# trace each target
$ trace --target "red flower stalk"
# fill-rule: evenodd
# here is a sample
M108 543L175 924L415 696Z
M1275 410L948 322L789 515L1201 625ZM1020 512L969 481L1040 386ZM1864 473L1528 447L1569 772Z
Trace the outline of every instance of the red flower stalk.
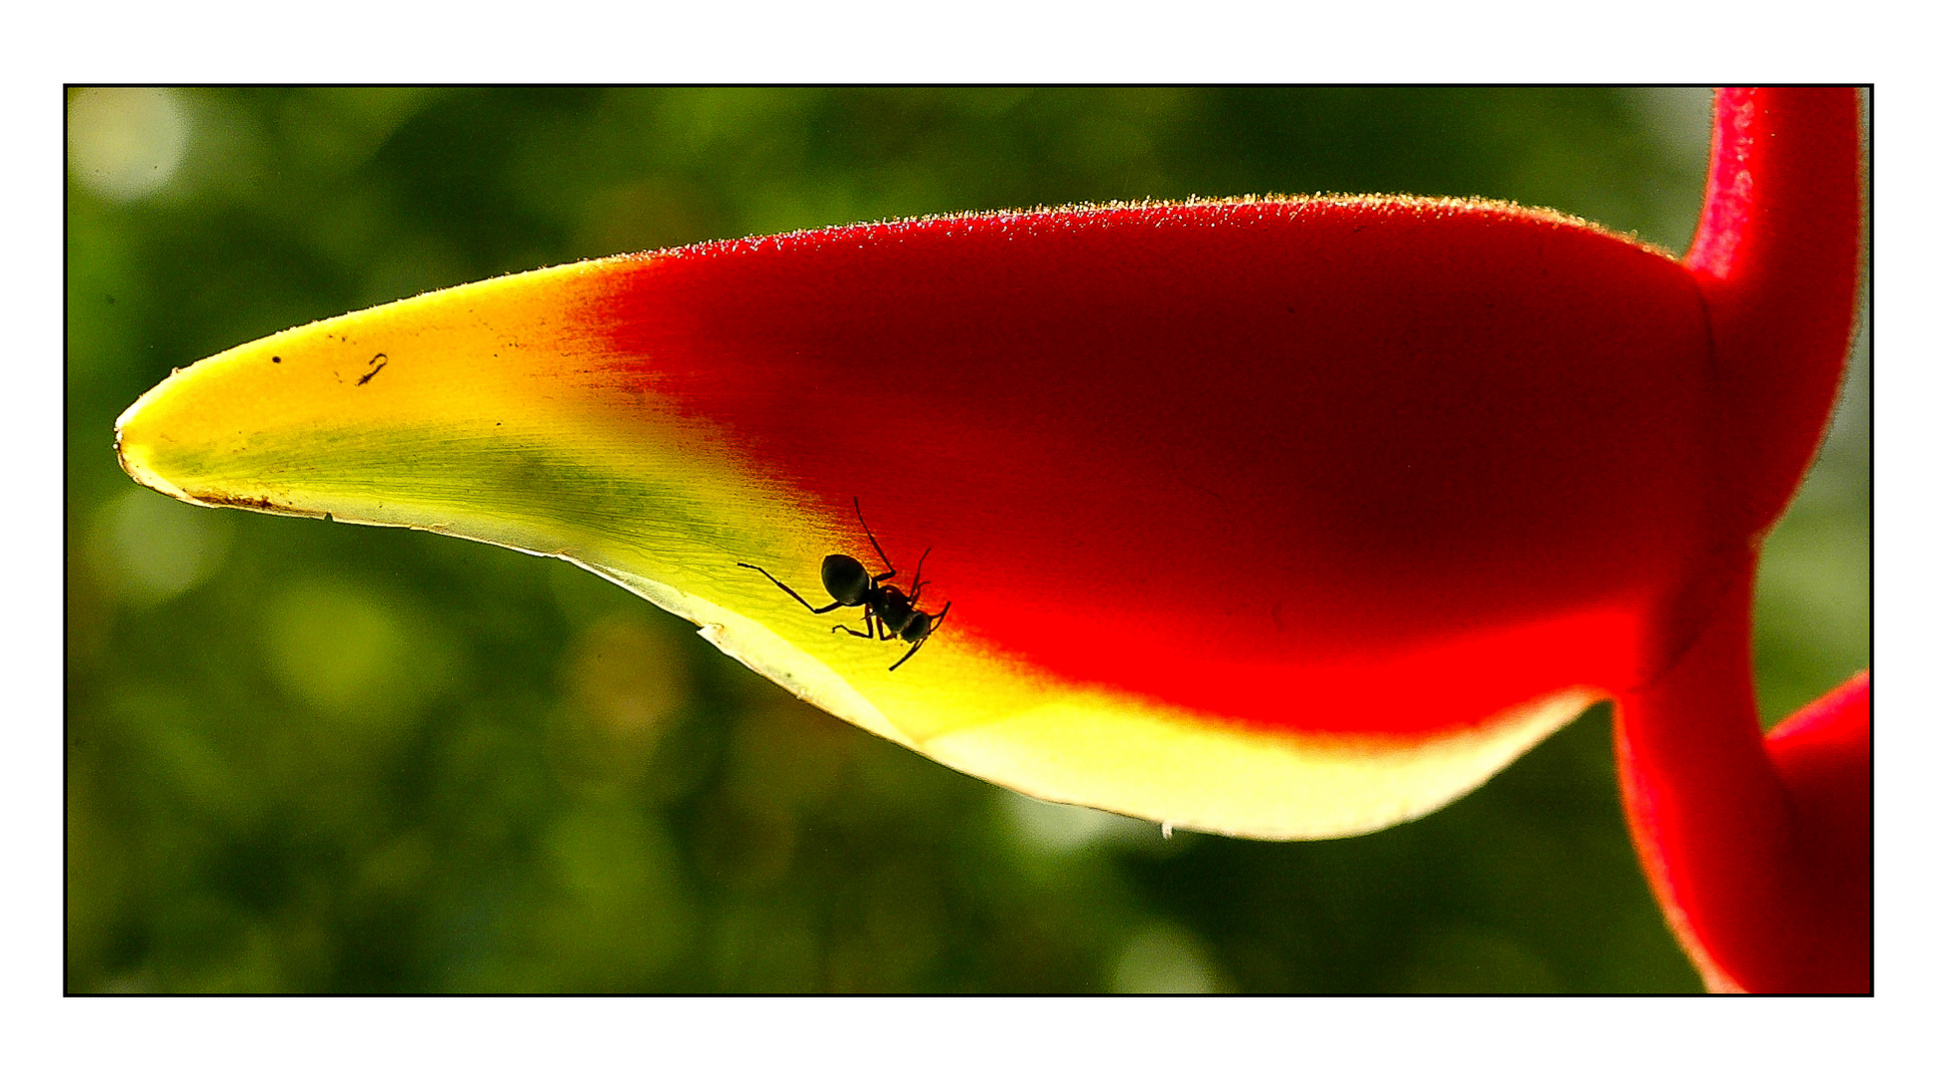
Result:
M1712 989L1860 992L1869 990L1871 928L1870 693L1865 673L1763 736L1753 702L1749 652L1749 616L1756 549L1796 489L1822 439L1841 379L1854 311L1862 214L1857 99L1849 90L1730 90L1718 95L1708 203L1685 265L1700 289L1712 341L1715 460L1711 583L1690 590L1688 649L1660 676L1617 697L1617 741L1628 814L1648 875L1674 929Z
M1821 440L1849 340L1860 216L1856 100L1850 91L1751 91L1722 96L1710 206L1688 263L1565 216L1495 203L1386 197L1240 200L983 214L820 230L585 263L453 289L288 331L181 371L125 413L117 430L124 465L141 482L194 502L445 531L580 562L699 624L721 648L828 710L954 766L1030 793L1236 835L1300 838L1367 831L1428 812L1476 785L1599 696L1619 700L1623 781L1644 863L1681 938L1714 988L1842 990L1867 986L1867 689L1831 696L1763 742L1749 697L1747 605L1756 551ZM850 554L944 620L903 667L910 644L838 633L813 574L827 552Z

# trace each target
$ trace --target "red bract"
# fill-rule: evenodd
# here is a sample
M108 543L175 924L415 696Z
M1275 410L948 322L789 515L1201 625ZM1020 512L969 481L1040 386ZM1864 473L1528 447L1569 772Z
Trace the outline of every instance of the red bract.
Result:
M1382 199L1119 207L894 223L692 248L634 268L590 321L612 330L615 383L704 404L705 419L839 519L858 491L880 534L914 538L938 551L930 570L962 622L1035 667L1257 725L1309 732L1404 734L1460 727L1567 684L1628 685L1659 660L1636 652L1636 628L1693 570L1707 477L1688 463L1704 453L1701 301L1684 273L1657 253L1559 216L1488 204Z
M1756 551L1822 438L1849 342L1860 219L1856 97L1840 91L1735 91L1720 98L1711 204L1687 263L1575 219L1503 204L1394 197L1243 200L969 215L815 231L580 264L446 291L283 333L184 370L122 417L122 460L138 479L191 501L435 529L572 559L699 623L720 647L821 706L957 767L1034 794L1236 835L1303 837L1362 832L1427 812L1473 787L1597 696L1618 699L1623 782L1644 863L1683 942L1714 988L1845 990L1868 986L1867 691L1833 699L1763 744L1750 695L1746 622ZM828 551L875 559L854 499L910 587L925 549L923 607L951 613L920 655L891 673L904 646L842 635L749 564L820 598L813 572Z

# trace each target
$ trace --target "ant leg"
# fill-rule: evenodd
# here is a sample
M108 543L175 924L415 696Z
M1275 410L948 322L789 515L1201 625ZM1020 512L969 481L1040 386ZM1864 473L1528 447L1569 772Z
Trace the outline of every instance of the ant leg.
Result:
M877 583L894 577L897 572L867 525L861 513L858 502L858 495L853 499L857 516L877 554L888 568L888 573L873 578Z
M889 671L894 671L914 655L921 647L926 642L927 638L923 638L922 641L918 642L899 660L890 666Z
M916 642L904 656L894 664L888 670L893 671L906 662L920 649L939 627L952 605L950 600L930 625L929 633L920 640Z
M799 594L784 583L762 568L751 564L739 563L740 567L756 570L764 575L781 589L815 614L825 614L842 605L837 601L824 607L816 608Z
M837 624L831 629L834 631L842 631L856 637L860 637L872 640L876 639L876 624L871 609L864 607L864 625L868 628L866 633L855 631L843 625ZM884 634L880 640L887 640Z

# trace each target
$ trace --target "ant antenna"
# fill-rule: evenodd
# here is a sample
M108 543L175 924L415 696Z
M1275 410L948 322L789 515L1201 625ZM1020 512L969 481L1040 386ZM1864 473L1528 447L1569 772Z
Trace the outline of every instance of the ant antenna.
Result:
M919 592L923 584L921 577L921 570L928 553L932 552L932 547L924 551L918 562L913 583L908 594L910 604L914 603L919 596Z

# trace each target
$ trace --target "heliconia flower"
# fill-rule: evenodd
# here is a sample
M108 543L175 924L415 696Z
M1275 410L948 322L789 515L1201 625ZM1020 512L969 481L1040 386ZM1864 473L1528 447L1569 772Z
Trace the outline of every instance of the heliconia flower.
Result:
M573 561L692 621L721 649L827 711L954 767L1030 794L1242 837L1309 838L1365 832L1427 813L1473 788L1597 699L1616 698L1622 782L1643 862L1676 932L1713 989L1860 991L1869 987L1868 676L1762 737L1748 679L1748 604L1759 543L1795 490L1826 428L1850 338L1862 217L1857 98L1848 89L1723 92L1707 210L1686 261L1558 213L1482 201L1389 197L1248 199L974 214L823 229L579 263L441 291L279 333L178 371L121 416L116 435L123 466L141 483L190 502L438 531Z

